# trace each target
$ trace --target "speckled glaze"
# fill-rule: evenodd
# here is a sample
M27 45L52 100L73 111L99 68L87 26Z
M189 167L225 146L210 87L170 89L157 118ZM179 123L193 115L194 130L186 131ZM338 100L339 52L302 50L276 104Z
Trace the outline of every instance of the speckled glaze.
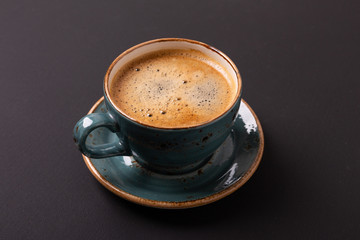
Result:
M121 54L112 64L106 74L104 82L104 100L106 107L106 112L100 112L91 114L86 116L79 121L74 128L74 140L82 153L91 158L105 158L118 155L131 156L142 166L155 172L169 174L181 174L189 172L199 168L208 162L211 156L214 152L223 143L230 133L241 102L241 79L237 69L233 62L225 55L219 51L203 43L191 40L183 39L158 39L138 45ZM131 119L120 111L113 103L109 96L109 82L114 71L122 64L121 61L132 54L137 51L143 54L147 51L152 51L152 46L168 48L184 47L199 48L207 54L212 54L221 60L232 73L238 85L236 95L230 108L225 111L222 115L213 120L198 126L186 128L157 128L138 123L135 119ZM86 144L86 140L93 130L99 127L105 127L116 134L117 138L103 144L94 144L90 145ZM144 48L148 50L140 50Z
M108 189L120 197L139 204L151 207L162 208L187 208L201 206L218 200L230 194L239 188L252 176L260 162L262 156L264 145L264 138L261 126L256 116L250 107L242 100L240 109L235 116L235 122L224 142L215 150L214 154L210 156L207 162L197 170L184 174L173 175L156 173L138 164L132 156L116 156L99 159L91 158L83 155L85 162L89 169L99 182ZM108 128L101 127L94 130L85 142L88 146L93 147L117 140L117 135L111 132ZM93 107L89 113L101 113L107 111L102 97ZM184 154L178 157L186 160Z

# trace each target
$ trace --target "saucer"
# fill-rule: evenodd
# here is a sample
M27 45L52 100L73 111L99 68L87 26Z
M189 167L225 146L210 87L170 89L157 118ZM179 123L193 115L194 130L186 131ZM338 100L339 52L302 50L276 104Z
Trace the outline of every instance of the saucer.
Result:
M164 175L156 173L142 167L130 156L120 156L98 159L90 158L83 155L84 160L87 166L96 179L105 187L115 194L127 200L143 205L151 207L172 209L181 208L189 208L204 205L218 200L232 193L243 185L253 175L259 164L262 156L264 145L264 138L262 129L259 121L255 114L247 103L242 100L234 126L231 133L225 141L216 151L211 158L208 163L201 168L193 172L181 175ZM89 136L87 140L87 144L93 144L97 145L114 141L117 136L106 128L102 127L94 130ZM103 96L91 109L88 113L107 112Z

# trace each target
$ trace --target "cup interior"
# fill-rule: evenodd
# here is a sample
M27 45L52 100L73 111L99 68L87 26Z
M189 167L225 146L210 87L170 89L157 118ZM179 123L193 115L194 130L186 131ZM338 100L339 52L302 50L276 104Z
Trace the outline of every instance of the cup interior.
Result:
M213 67L223 74L233 88L235 88L233 101L229 108L223 112L227 112L235 103L240 96L242 84L240 75L235 65L224 53L204 43L192 40L175 38L167 38L165 39L158 39L142 43L131 48L124 52L115 59L109 68L105 76L104 87L105 93L113 106L120 112L121 112L112 101L109 93L111 84L120 68L130 61L146 54L160 50L173 49L191 49L199 51L215 61L210 62L212 67Z

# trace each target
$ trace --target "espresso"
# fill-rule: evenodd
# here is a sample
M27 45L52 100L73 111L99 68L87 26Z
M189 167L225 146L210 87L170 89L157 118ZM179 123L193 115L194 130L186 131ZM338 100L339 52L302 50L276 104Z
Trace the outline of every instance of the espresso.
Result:
M212 120L216 118L226 111L234 101L237 90L237 86L235 81L225 69L213 59L196 50L175 49L158 51L147 54L133 60L124 65L116 74L111 83L110 90L110 96L115 105L126 115L132 119L146 125L163 128L181 128L195 126Z

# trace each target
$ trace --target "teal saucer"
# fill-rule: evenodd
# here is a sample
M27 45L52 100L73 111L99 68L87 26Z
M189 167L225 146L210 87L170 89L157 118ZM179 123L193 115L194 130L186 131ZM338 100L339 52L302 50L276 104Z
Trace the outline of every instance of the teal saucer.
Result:
M259 164L262 156L264 145L264 137L260 123L255 114L247 103L243 99L233 128L231 133L227 139L213 155L207 164L200 169L193 172L181 175L164 175L156 173L142 167L130 156L118 156L100 159L89 158L83 155L86 165L98 181L109 190L121 197L130 201L146 206L160 208L187 208L201 206L218 200L232 193L239 188L252 176ZM113 141L117 136L105 128L98 128L91 133L87 140L87 144L93 144L97 145ZM89 113L107 111L102 97L91 109Z

